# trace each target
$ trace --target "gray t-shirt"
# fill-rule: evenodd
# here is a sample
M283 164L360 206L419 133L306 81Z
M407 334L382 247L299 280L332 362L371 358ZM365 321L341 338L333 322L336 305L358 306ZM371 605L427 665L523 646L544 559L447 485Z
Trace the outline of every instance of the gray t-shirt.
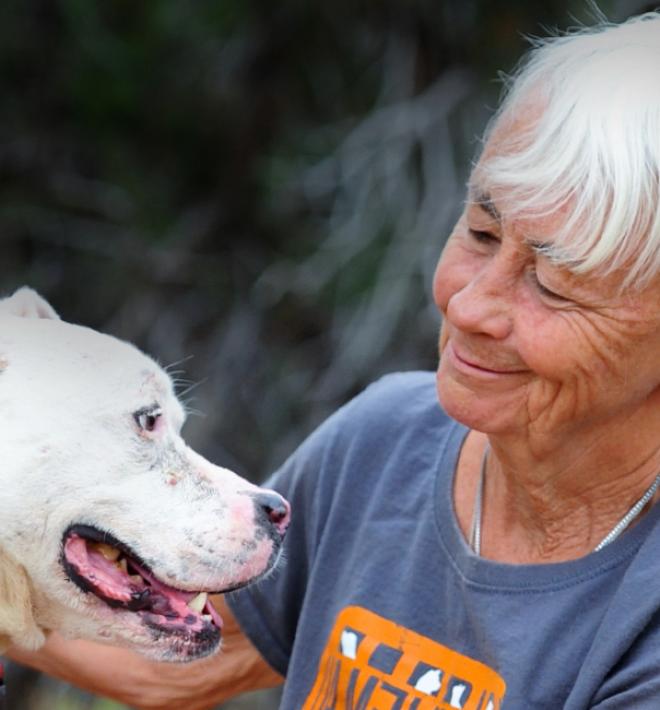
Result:
M273 668L287 677L281 706L289 710L340 708L368 710L432 710L450 708L469 710L615 709L658 710L660 700L660 506L655 506L636 526L601 551L571 562L541 565L508 565L481 559L472 553L457 525L452 502L453 474L466 429L444 415L437 404L433 373L407 373L385 377L326 421L294 454L269 483L290 499L294 517L286 542L286 560L276 572L254 586L231 595L230 605L246 633Z

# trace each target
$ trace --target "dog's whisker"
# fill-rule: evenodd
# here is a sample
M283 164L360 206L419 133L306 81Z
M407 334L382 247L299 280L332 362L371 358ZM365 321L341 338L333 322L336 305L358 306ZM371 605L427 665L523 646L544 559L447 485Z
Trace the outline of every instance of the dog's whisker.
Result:
M169 374L171 368L181 364L188 361L194 357L194 354L190 354L163 367L164 370Z
M206 413L200 410L193 408L189 408L185 407L185 411L188 416L196 416L201 418L205 418L207 415Z
M171 381L175 388L182 386L182 385L187 386L194 384L195 381L187 378L172 378Z
M208 381L208 377L203 378L203 379L193 383L183 390L177 393L179 397L181 397L192 391L201 385Z
M172 381L183 381L188 379L184 377L180 377L187 372L184 370L176 370L174 371L168 372Z

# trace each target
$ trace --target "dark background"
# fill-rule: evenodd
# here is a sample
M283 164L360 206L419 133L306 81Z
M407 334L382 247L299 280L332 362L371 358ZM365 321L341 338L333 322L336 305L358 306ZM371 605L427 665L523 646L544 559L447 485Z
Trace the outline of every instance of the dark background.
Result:
M174 1L3 0L0 15L0 288L5 295L24 283L38 289L65 318L131 340L166 365L179 362L182 396L199 415L186 424L186 439L210 459L260 481L325 417L383 372L435 367L438 320L430 295L431 276L445 238L461 208L464 182L479 145L478 137L499 96L498 70L510 71L526 47L523 34L546 35L549 28L589 23L594 11L585 1L402 0L311 2L299 0L216 0ZM13 667L9 680L11 707L21 710L118 707ZM599 5L614 21L653 7L651 3L612 0ZM262 695L229 705L233 708L275 708L277 700Z

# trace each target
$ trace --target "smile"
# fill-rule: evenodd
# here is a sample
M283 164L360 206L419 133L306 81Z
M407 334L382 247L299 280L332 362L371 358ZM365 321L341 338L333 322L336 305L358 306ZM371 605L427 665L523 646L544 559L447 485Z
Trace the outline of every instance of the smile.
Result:
M488 367L461 354L459 354L451 341L448 341L442 355L443 358L448 358L452 366L457 370L466 374L473 376L489 378L498 377L509 377L515 375L526 374L529 370L518 368Z

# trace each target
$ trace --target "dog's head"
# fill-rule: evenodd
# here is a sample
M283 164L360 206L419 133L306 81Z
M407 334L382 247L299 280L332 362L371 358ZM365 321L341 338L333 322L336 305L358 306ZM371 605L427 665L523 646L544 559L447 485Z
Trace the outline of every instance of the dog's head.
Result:
M21 645L36 646L43 640L42 629L126 645L159 660L191 660L214 652L219 645L222 622L206 595L238 588L265 575L276 563L289 516L287 503L276 493L256 487L226 469L215 466L187 447L180 434L185 415L167 372L133 346L106 335L61 321L50 306L33 291L25 288L0 303L0 610L0 634Z

